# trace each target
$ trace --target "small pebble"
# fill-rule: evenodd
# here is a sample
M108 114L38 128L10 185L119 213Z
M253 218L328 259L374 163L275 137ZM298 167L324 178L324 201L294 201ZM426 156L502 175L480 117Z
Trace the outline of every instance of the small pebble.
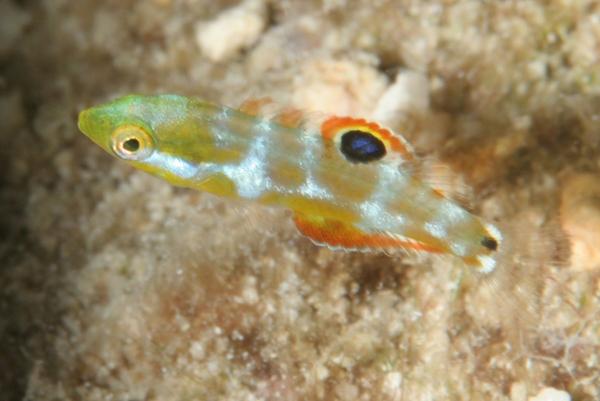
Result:
M359 394L359 389L354 385L348 382L340 382L335 387L335 392L337 396L340 400L347 401L352 401L357 399Z
M382 95L378 103L374 113L374 120L390 123L398 116L410 112L426 112L429 108L429 90L427 78L421 73L409 70L405 70L400 72L396 77L395 81Z
M590 270L600 267L600 249L598 245L600 241L600 177L590 174L579 174L568 177L562 191L560 212L562 227L570 239L571 245L571 264L574 269L581 270Z
M265 28L266 24L266 10L264 0L247 0L239 5L225 11L212 21L199 23L196 27L196 40L200 49L205 56L213 62L220 62L232 57L240 51L253 45L258 39Z
M372 66L351 61L321 60L307 62L302 68L301 74L294 82L293 105L301 109L319 111L327 114L368 116L373 110L378 100L385 90L387 82L386 78Z
M544 388L535 396L529 398L529 401L571 401L570 395L566 392L554 389L555 388Z

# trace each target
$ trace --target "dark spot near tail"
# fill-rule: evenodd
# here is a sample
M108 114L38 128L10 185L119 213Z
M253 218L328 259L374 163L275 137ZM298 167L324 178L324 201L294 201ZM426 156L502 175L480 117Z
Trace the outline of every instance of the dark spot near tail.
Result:
M498 247L498 243L497 240L492 237L486 236L484 236L481 241L481 245L492 251L496 251Z

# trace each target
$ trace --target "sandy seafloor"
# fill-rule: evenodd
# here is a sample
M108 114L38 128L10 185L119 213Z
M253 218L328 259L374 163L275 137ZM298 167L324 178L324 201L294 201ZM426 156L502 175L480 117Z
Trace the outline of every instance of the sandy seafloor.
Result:
M600 400L600 3L592 0L512 1L361 1L65 0L0 1L0 229L0 400L502 400L521 401ZM279 102L310 110L376 118L404 134L422 155L436 157L454 170L453 179L471 187L472 210L490 221L511 225L528 262L508 269L495 287L471 277L454 258L343 253L317 247L297 233L286 211L265 209L174 187L111 158L77 131L76 118L81 109L126 93L168 93L196 96L233 106L253 96L269 96ZM569 234L568 245L559 240L558 227Z

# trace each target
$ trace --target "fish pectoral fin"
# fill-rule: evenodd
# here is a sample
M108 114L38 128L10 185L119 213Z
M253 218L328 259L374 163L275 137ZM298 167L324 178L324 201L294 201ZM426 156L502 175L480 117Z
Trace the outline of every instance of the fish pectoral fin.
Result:
M387 251L404 249L409 250L431 252L441 252L438 248L403 236L387 232L378 232L368 233L363 231L355 226L350 224L316 215L307 215L295 213L293 217L294 222L299 231L318 245L324 245L332 248L359 251Z

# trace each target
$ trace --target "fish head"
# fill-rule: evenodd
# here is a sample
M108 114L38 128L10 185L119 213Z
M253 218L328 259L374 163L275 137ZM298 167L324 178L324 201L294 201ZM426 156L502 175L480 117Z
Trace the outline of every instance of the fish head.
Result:
M212 104L195 101L185 97L176 95L160 95L154 96L128 95L104 104L86 109L79 114L78 127L86 136L112 156L127 162L135 167L164 179L176 185L190 186L207 176L214 170L216 154L214 136L210 129L209 121L214 112Z

